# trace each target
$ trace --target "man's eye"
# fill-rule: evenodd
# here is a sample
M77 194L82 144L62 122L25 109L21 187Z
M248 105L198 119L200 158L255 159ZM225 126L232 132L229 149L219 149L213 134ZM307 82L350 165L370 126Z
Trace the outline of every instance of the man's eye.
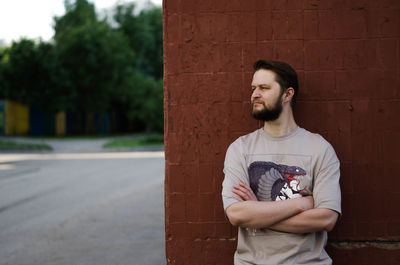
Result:
M255 87L251 87L251 91L254 91L256 88Z

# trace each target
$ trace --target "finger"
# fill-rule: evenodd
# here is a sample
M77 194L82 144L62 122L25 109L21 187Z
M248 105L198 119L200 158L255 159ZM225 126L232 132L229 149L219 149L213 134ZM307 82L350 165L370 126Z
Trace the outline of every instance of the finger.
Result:
M233 198L239 201L243 201L243 199L237 196L233 196Z
M249 198L255 197L253 190L250 188L247 189L243 188L242 187L242 192L246 193Z
M248 186L242 183L239 184L239 185L248 191L252 193L253 193L253 190Z
M234 189L233 188L232 192L238 195L244 199L245 199L249 196L248 195L240 190Z
M234 190L233 192L238 195L244 200L246 200L246 201L250 199L250 196L246 193L241 192L243 191L238 190Z
M237 189L242 191L242 192L247 194L247 193L250 191L246 189L246 188L241 186L235 185L234 187ZM251 188L250 190L251 191Z
M255 200L255 201L259 199L257 197L251 188L245 184L243 183L238 184L242 186L240 187L245 190L245 194L246 193L248 197L247 196L246 200Z

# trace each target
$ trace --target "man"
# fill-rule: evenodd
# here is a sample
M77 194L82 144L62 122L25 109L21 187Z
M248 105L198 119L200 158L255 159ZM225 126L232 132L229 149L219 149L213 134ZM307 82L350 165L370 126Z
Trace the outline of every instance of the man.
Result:
M293 108L298 91L298 81L296 72L287 63L261 60L254 64L255 71L251 85L252 93L251 97L252 115L255 119L264 121L263 127L234 141L227 150L224 167L225 178L223 182L222 196L226 215L232 225L238 226L238 243L234 258L235 265L251 264L332 264L332 261L324 249L327 241L327 232L332 230L341 212L341 199L339 181L339 161L331 145L319 135L311 133L297 126L293 116Z

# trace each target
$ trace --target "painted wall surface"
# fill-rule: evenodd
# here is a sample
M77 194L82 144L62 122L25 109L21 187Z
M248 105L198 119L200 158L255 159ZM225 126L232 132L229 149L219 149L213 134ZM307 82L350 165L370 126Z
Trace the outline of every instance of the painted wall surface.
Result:
M300 126L322 135L333 145L341 162L343 215L336 228L330 235L328 250L336 264L397 264L400 259L400 177L398 171L400 163L400 1L396 0L222 0L164 0L164 86L166 157L165 202L167 264L232 264L236 241L236 230L225 219L220 195L223 176L223 164L226 148L238 137L262 126L249 115L250 84L252 76L252 64L258 59L282 60L291 64L299 73L300 91L294 117Z
M66 134L66 112L64 111L60 111L55 114L56 131L56 135L58 136L62 136Z
M29 106L13 101L9 100L5 100L5 135L9 136L10 135L27 135L29 132Z
M5 112L6 104L6 100L4 100L0 99L0 135L4 135L5 133Z

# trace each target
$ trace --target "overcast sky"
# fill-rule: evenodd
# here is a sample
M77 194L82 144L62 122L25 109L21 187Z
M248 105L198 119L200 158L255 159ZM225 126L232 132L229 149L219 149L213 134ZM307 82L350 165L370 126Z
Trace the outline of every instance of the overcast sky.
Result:
M63 15L65 11L64 8L64 0L0 0L0 44L10 44L12 40L18 40L23 37L34 39L41 37L44 40L48 40L54 35L53 26L53 17ZM125 3L130 2L136 2L138 6L142 5L148 1L152 2L157 5L162 5L162 0L88 0L95 4L97 10L113 7L117 2L121 2Z

